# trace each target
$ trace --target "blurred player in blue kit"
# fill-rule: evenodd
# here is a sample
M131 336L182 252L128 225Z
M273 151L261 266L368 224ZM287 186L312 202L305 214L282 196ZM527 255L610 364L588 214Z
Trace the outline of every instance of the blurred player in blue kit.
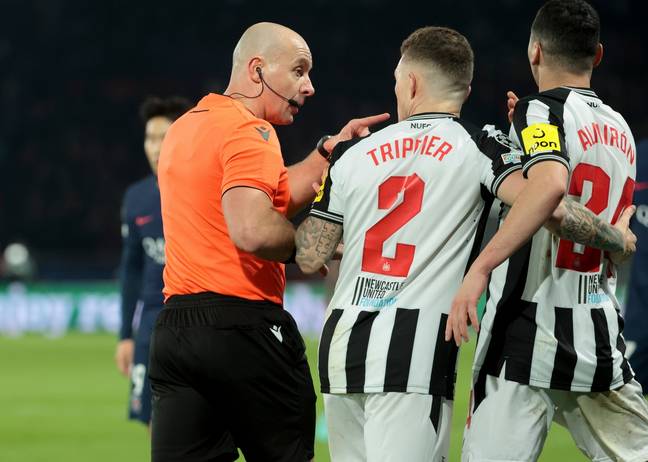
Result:
M131 185L125 193L122 208L122 232L123 244L120 269L121 312L122 320L115 357L118 370L124 375L130 377L131 385L129 404L129 418L149 425L151 418L151 393L147 375L150 337L156 317L163 306L163 283L162 276L165 260L159 188L157 181L157 169L160 150L165 134L172 123L193 105L183 98L173 97L165 99L150 96L141 106L140 115L145 124L144 150L152 171L147 177ZM141 302L141 312L135 330L133 327L137 305Z
M628 356L631 360L636 376L636 380L641 383L645 394L648 389L648 156L648 139L644 139L637 144L637 175L635 187L634 199L637 209L635 216L632 222L632 230L637 237L638 241L637 251L634 256L626 299L625 312L625 318L626 322L625 333L628 349Z

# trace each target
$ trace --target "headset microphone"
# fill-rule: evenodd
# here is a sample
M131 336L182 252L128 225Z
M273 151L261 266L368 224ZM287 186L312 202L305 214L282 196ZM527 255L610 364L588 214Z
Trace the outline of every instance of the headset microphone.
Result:
M263 85L264 85L273 93L277 96L285 101L290 105L294 107L299 109L301 106L297 101L291 98L288 98L282 95L277 92L265 81L263 76L262 73L262 69L259 67L257 67L256 70L261 80Z

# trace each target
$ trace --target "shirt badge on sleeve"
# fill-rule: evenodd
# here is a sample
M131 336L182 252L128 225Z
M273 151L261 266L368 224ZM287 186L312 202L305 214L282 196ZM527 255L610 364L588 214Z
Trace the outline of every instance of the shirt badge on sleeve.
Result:
M517 164L521 163L521 157L520 152L515 151L513 152L508 152L501 155L502 160L504 165L511 164Z

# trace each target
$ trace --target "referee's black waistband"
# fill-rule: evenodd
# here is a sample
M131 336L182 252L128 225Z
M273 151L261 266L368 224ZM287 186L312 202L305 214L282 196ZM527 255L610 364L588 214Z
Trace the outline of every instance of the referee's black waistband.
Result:
M156 324L179 327L202 326L213 326L225 328L229 327L257 325L265 322L276 323L282 323L291 318L285 311L282 306L268 301L258 300L252 300L210 292L197 293L199 294L175 295L167 300L163 309L157 319Z
M209 307L216 306L223 306L234 307L238 306L246 308L275 309L283 309L281 305L265 300L253 300L211 292L201 292L201 293L181 295L172 295L165 303L165 308L193 308L201 306Z

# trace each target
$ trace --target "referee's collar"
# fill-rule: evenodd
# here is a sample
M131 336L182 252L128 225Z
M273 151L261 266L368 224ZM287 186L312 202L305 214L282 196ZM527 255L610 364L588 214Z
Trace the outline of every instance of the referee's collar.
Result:
M425 112L421 113L415 114L404 120L410 121L413 120L431 119L442 118L456 118L456 115L451 113L439 112Z

